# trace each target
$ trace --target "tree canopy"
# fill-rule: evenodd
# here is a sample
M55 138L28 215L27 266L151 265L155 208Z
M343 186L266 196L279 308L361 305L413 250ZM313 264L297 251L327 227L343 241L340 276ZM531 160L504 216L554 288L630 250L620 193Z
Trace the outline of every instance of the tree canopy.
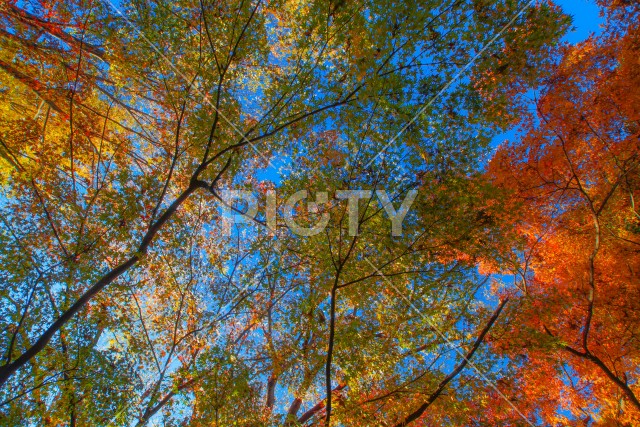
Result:
M634 2L600 2L605 24L601 34L574 45L561 41L572 20L551 2L508 0L407 1L187 0L7 0L0 5L0 230L0 425L55 426L222 426L633 425L640 416L638 381L640 353L639 209L640 9ZM519 129L515 138L496 147L496 138L508 129Z

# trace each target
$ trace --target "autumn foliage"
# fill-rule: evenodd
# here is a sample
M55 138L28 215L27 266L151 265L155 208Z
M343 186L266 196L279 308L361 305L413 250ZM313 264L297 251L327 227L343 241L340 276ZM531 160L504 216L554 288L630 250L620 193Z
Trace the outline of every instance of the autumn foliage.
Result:
M562 49L558 66L535 101L534 108L522 124L522 140L500 147L489 169L496 183L513 191L514 202L520 205L520 215L516 220L524 242L515 271L522 294L507 333L496 345L500 350L524 360L518 369L517 384L539 403L533 408L547 423L566 425L634 425L640 416L639 390L636 383L640 361L640 275L640 218L637 203L640 192L640 99L638 89L640 82L640 29L637 24L637 10L615 10L615 3L607 13L611 15L603 34Z
M640 10L633 1L601 2L603 30L576 45L560 41L571 24L564 10L553 3L504 0L420 1L156 0L5 0L0 11L0 425L85 426L474 426L478 425L635 426L640 418ZM417 193L402 222L402 235L392 235L390 210ZM251 191L256 196L258 213L250 218L250 206L224 197L228 189ZM286 219L305 227L327 218L321 232L301 236ZM357 215L339 192L361 189ZM495 148L497 135L517 128L517 136ZM284 199L302 190L309 196L290 208Z

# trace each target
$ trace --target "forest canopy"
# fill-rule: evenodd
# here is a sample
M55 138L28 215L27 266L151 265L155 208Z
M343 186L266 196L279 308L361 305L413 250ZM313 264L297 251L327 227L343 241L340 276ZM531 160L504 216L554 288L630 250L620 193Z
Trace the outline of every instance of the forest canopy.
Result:
M572 29L571 11L545 0L431 0L398 2L374 0L4 0L0 14L0 426L636 426L640 415L640 2L596 0L602 26L583 41L569 43L564 36Z

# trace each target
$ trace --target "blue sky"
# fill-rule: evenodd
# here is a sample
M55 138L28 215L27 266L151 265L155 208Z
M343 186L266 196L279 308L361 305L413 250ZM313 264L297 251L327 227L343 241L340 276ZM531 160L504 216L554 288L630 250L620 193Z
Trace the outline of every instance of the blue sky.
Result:
M564 38L564 40L571 43L575 43L586 39L591 32L599 33L599 26L603 22L599 14L599 9L593 0L556 0L555 3L561 6L565 12L573 17L573 22L574 30L569 32Z

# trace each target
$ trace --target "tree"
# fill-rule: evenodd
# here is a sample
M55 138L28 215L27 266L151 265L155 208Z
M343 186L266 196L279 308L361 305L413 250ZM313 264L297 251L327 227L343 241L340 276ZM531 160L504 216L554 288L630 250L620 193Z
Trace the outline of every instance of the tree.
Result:
M375 408L367 398L385 402L385 419L398 421L447 375L426 364L446 359L449 343L474 343L481 327L473 317L490 309L469 303L484 281L473 272L478 258L494 259L500 238L491 219L502 215L497 192L476 172L493 132L509 123L509 101L488 109L510 83L523 89L541 76L526 61L547 60L547 47L567 26L559 9L539 4L520 14L525 2L430 1L414 4L378 2L202 1L154 2L136 0L112 5L89 1L5 3L2 7L2 107L8 118L2 125L3 182L2 297L3 364L0 368L3 424L144 425L155 417L170 425L274 424L284 421L283 398L286 388L289 419L363 424L375 421ZM379 233L387 225L384 206L374 206L373 191L358 221L363 234L350 237L348 206L331 202L332 220L325 233L304 239L284 229L224 233L222 190L226 187L257 188L258 173L280 155L289 160L289 170L277 185L285 194L294 190L386 189L395 203L415 188L423 192L406 224L406 240ZM480 75L508 60L513 72L496 79L447 85L478 54L475 70ZM424 319L424 313L445 323L439 335ZM483 352L478 362L491 368L492 358ZM423 311L421 316L402 299L402 294ZM463 388L457 399L469 399L470 388ZM527 69L525 80L513 77Z
M638 6L623 1L606 5L607 24L603 33L574 46L563 46L558 65L535 104L535 108L522 123L522 140L501 147L492 162L490 173L496 182L513 191L513 204L520 204L520 216L514 217L524 242L519 262L513 272L517 275L522 294L509 329L496 346L501 351L522 361L513 387L528 390L529 398L537 403L532 407L546 422L576 425L633 425L640 413L637 367L640 362L638 310L638 270L639 218L635 203L638 197L639 137L638 121L640 108L637 86L640 82L638 15Z

